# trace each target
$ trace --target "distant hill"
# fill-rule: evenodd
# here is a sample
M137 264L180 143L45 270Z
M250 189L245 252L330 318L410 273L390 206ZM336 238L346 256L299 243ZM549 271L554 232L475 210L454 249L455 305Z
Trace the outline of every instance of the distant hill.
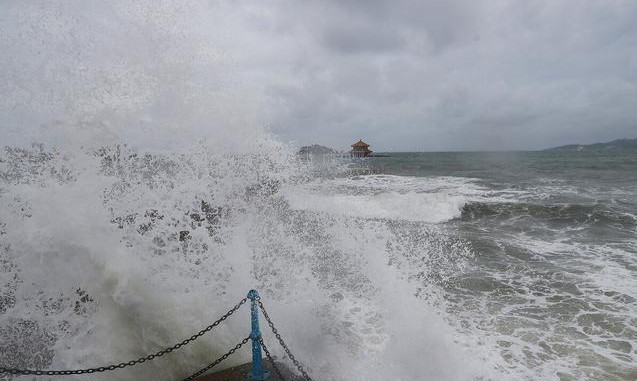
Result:
M313 145L301 147L298 153L300 155L313 155L311 156L318 155L324 155L333 154L337 153L337 151L331 148L315 144Z
M619 139L610 142L602 143L597 143L585 145L574 144L561 146L547 149L544 151L563 151L568 152L591 151L637 151L637 139Z

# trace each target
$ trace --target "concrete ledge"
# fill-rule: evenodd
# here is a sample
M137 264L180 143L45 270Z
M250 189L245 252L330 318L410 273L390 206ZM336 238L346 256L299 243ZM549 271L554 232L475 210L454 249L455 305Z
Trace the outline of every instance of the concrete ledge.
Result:
M196 379L196 381L248 381L247 375L251 368L251 363L241 365L237 366L203 376ZM286 381L300 381L303 379L294 374L285 366L277 362L277 367L281 372ZM270 378L266 379L269 381L282 381L271 368L268 362L264 362L265 367L271 374Z

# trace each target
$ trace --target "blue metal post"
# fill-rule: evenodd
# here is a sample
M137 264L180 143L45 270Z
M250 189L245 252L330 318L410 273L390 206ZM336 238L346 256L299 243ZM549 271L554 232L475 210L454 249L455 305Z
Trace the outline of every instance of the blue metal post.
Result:
M270 373L266 370L263 369L262 353L260 341L261 337L261 333L259 327L259 322L258 318L259 314L259 310L257 304L257 300L260 296L256 290L250 290L247 296L251 301L251 330L250 337L252 341L252 369L247 376L251 380L265 380L270 377Z

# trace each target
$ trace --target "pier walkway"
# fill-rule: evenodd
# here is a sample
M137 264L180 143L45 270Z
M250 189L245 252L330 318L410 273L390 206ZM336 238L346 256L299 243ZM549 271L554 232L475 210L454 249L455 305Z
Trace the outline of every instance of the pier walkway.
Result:
M251 369L252 363L247 363L242 365L237 366L221 371L197 378L193 381L244 381L249 378L247 376ZM281 378L270 368L266 366L270 372L271 376L267 381L301 381L304 379L290 372L283 364L277 362L277 367L280 371L283 377Z
M249 335L241 340L223 355L181 381L242 381L246 380L259 381L265 380L276 381L312 381L309 375L292 353L275 326L265 308L257 291L252 289L247 295L225 314L216 321L185 340L170 347L140 358L126 362L82 369L63 370L19 369L0 365L0 375L24 376L55 376L78 375L107 372L134 366L145 362L154 360L179 349L198 339L226 320L245 304L249 299L251 303L251 330ZM283 348L288 362L295 367L299 375L295 374L285 365L275 361L263 340L259 326L259 316L261 312L281 348ZM252 362L211 374L208 373L226 359L232 355L248 341L251 341L252 353ZM263 361L263 351L267 357L269 370Z

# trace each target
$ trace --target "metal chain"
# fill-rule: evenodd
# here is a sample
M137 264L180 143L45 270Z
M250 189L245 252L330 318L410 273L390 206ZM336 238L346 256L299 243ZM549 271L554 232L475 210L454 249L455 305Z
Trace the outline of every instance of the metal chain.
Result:
M282 374L276 365L274 360L265 344L262 337L260 337L259 340L260 344L264 351L272 367L280 380L281 381L286 381L285 377Z
M257 302L267 322L275 336L292 362L293 362L296 367L303 376L306 381L312 381L312 380L302 366L294 356L282 338L278 331L275 327L264 306L259 297L257 298Z
M187 339L171 347L162 350L147 356L138 358L138 359L111 365L91 368L71 370L40 370L24 369L8 368L0 366L0 374L7 373L13 375L34 375L38 376L43 375L51 376L66 375L74 375L90 373L96 373L120 369L150 361L180 348L192 342L211 330L225 320L242 306L248 299L244 298L218 320Z
M182 381L190 381L196 378L217 365L234 353L246 343L250 340L250 336L244 339L234 347L232 348L225 354L210 364L203 368L197 372L186 378Z

